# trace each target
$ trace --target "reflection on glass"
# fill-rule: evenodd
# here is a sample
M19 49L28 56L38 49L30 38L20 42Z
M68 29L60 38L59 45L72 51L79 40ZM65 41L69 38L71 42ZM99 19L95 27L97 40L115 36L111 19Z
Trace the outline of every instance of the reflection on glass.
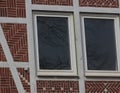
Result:
M116 65L117 65L116 55L115 36L114 29L115 31L114 26L114 20L112 19L98 19L86 18L84 19L85 25L85 29L86 43L87 59L88 70L115 70L117 69Z
M45 17L39 16L37 17L38 37L39 55L40 69L57 70L67 70L71 69L70 60L69 42L68 25L68 18L62 17Z

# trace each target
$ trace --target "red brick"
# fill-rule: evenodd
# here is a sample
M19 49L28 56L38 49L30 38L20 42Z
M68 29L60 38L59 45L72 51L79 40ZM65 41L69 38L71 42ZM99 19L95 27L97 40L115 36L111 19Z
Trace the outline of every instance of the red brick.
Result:
M3 50L2 46L0 44L0 62L6 62L6 58L4 53Z
M14 61L21 62L28 62L28 51L27 36L27 31L26 24L15 24L5 23L0 25L2 25L2 28L5 35L5 37L8 43L8 45L12 54Z
M3 17L7 16L7 8L0 8L0 16Z
M17 89L12 76L10 70L9 72L9 68L0 68L0 93L18 93ZM27 79L29 83L30 81L29 82L28 75L30 79L29 72L29 68L26 72L26 70L23 69L25 68L18 68L18 72L22 75L23 75L23 78L20 77L22 84L24 88L27 93L30 93L30 84L29 86L27 82L26 84L26 81ZM23 79L24 77L26 80Z
M28 70L24 70L24 68L18 68L18 71L20 73L20 75L22 75L23 76L23 78L21 76L20 79L24 88L27 92L30 93L30 85L26 82L26 79L30 83L30 74L29 74L29 69ZM24 78L24 79L23 79ZM25 80L24 80L25 79Z
M6 7L7 3L7 0L0 0L0 7Z
M16 0L7 0L7 5L5 5L9 8L16 8Z
M105 93L105 89L107 89L107 93L118 93L118 92L120 89L120 81L86 81L85 84L86 93Z
M78 81L51 81L45 80L41 81L43 80L38 80L37 83L37 93L43 93L41 92L46 93L56 93L54 92L61 93L79 93L79 88ZM46 90L42 89L45 88L46 88ZM51 89L54 88L54 90ZM60 89L63 88L63 90ZM69 89L72 88L72 90Z
M24 8L25 10L25 0L16 0L16 4L17 8Z
M8 8L8 16L11 17L16 17L17 13L16 12L16 8Z
M79 0L79 2L80 6L84 6L85 8L85 6L92 7L103 7L114 8L118 8L119 7L119 3L118 0Z
M73 0L32 0L32 4L37 4L50 5L59 5L68 6L72 6L73 4Z
M22 17L22 18L26 17L26 13L25 4L25 0L0 0L0 17Z
M0 92L3 93L18 93L18 92L13 79L10 71L9 72L9 68L0 68Z
M16 13L17 11L17 17L26 17L26 12L24 8L17 8Z

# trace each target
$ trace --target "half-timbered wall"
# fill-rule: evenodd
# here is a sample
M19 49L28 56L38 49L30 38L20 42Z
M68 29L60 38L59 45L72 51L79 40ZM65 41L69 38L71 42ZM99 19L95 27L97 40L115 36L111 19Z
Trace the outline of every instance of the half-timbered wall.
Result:
M81 14L93 13L102 14L102 13L107 14L115 14L119 15L120 13L120 5L119 7L120 1L118 0L0 0L0 93L118 93L120 90L120 80L117 76L116 78L112 77L86 77L84 74L84 64L82 50L81 45L82 47L81 38L81 17L80 19ZM74 77L68 76L64 77L64 76L57 77L59 76L38 76L36 73L36 65L34 39L33 35L34 31L33 22L33 13L34 11L41 12L55 12L60 13L58 12L68 13L68 12L73 14L74 18L75 35L76 45L77 65L78 75Z

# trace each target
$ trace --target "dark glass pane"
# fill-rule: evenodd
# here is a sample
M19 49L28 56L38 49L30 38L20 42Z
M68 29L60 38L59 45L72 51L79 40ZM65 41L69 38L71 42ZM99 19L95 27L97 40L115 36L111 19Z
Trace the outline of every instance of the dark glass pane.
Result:
M112 19L95 19L85 18L84 20L85 24L85 28L86 42L87 58L88 69L91 70L115 70L117 69L116 64L117 66L116 62L117 64L116 55L116 50L115 41L114 24L114 20Z
M68 25L68 18L66 17L67 18L59 17L45 17L39 16L38 18L37 16L38 37L39 51L39 55L40 69L57 70L67 70L71 69L70 59L69 42Z

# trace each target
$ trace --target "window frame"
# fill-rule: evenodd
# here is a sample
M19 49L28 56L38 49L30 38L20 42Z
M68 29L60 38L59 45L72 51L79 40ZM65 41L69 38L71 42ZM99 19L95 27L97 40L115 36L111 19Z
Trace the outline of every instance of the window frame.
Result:
M101 15L96 15L98 14L95 15L89 14L87 15L83 15L81 16L82 28L82 32L83 46L83 56L84 62L85 72L85 76L94 76L109 77L119 77L120 75L120 42L119 44L120 38L120 34L119 29L120 29L119 25L120 27L119 22L119 16L115 15L103 15L105 14ZM117 69L114 71L109 70L111 71L108 70L88 70L87 61L87 56L86 45L85 30L85 25L84 20L85 18L96 19L113 19L114 21L114 25L115 31L114 29L115 37L115 45L116 49L117 63Z
M36 57L35 57L37 62L36 63L37 69L36 67L37 73L37 75L40 76L77 76L76 60L75 45L75 35L74 35L75 33L74 28L73 17L72 13L62 13L46 12L38 12L33 14L34 26L34 30L36 31L34 31L35 47L35 53ZM70 52L70 56L71 70L44 70L40 69L39 65L40 65L39 59L38 42L38 37L37 32L38 34L37 29L37 16L50 17L63 17L68 18L68 26L69 34L68 32L69 38L69 42Z

